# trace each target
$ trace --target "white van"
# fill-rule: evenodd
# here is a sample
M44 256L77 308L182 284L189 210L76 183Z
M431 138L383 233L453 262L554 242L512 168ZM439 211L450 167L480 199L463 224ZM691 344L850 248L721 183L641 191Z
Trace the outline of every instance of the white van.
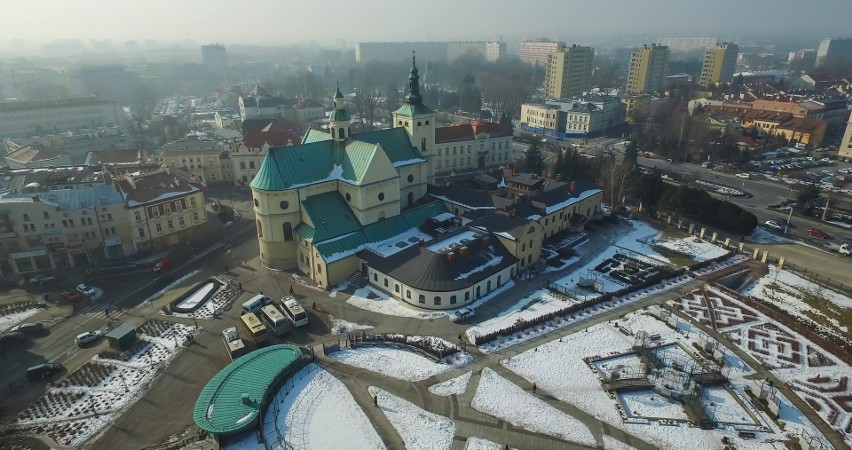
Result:
M252 313L258 313L263 306L272 304L273 303L272 299L268 296L260 294L243 303L242 308L243 314L251 312Z

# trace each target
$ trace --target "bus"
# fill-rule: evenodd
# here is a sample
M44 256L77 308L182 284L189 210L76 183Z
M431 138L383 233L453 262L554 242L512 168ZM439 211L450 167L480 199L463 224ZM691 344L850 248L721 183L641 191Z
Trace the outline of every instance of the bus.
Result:
M308 316L306 312L294 297L286 297L281 299L282 311L293 324L297 327L303 326L308 324Z
M231 360L243 355L247 352L247 350L243 341L240 337L236 327L233 327L223 330L223 340Z
M267 328L254 313L246 313L241 316L241 320L245 329L255 344L259 344L265 342L269 336L269 331Z
M269 329L272 330L275 335L279 336L288 331L290 327L290 323L274 305L267 305L262 307L259 313L260 318Z

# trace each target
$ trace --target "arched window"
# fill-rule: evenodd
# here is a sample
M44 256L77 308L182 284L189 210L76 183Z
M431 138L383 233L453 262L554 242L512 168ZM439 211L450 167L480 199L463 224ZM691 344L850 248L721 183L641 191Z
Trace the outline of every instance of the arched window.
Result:
M287 222L286 221L283 225L284 240L287 241L292 241L293 239L293 231L291 223ZM498 285L499 283L499 277L498 279Z
M341 128L339 129L338 130L338 137L342 139L345 135L343 134L345 133L343 129Z
M414 201L414 196L413 192L409 192L407 195L407 204L408 206L412 206Z
M422 126L422 122L418 121L417 124L417 126Z
M260 220L257 220L256 223L257 227L257 231L258 237L263 237L263 232L262 225Z

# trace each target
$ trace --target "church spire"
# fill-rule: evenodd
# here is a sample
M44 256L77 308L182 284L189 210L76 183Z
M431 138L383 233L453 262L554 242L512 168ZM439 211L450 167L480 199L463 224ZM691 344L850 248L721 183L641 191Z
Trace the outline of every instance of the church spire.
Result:
M418 70L416 66L416 58L413 50L412 52L412 66L409 77L409 93L405 98L405 102L412 105L417 105L422 104L422 97L419 90L419 79Z

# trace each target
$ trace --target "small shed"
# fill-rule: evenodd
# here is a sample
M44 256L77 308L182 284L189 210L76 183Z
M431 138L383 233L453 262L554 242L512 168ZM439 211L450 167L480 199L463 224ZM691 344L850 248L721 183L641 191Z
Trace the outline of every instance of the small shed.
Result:
M136 328L134 325L127 323L123 323L107 333L106 337L110 348L123 352L129 350L136 341L137 339L136 332Z

